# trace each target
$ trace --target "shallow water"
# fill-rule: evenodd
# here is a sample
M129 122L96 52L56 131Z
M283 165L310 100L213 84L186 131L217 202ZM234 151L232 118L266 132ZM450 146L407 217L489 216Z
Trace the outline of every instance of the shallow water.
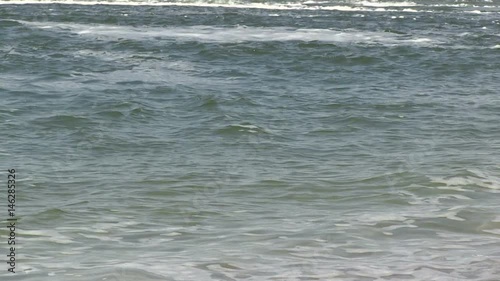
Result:
M7 265L0 275L13 280L436 280L494 280L500 276L500 213L498 206L500 187L500 82L500 5L494 1L429 1L221 2L102 2L62 1L0 1L0 157L3 169L17 168L18 250L17 274L7 274Z

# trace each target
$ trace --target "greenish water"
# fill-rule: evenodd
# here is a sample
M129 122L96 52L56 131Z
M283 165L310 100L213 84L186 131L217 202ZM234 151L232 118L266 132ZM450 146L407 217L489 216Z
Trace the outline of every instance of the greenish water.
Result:
M0 1L0 158L5 182L7 168L17 169L17 274L1 269L2 280L440 280L496 280L500 274L500 165L500 5L494 1L457 1L197 2L103 2L68 3L64 0L37 4ZM8 232L3 228L1 247L6 254Z

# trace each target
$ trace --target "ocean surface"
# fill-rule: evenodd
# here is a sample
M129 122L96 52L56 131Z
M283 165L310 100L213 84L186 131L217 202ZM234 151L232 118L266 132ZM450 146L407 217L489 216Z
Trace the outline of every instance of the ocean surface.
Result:
M8 228L0 229L1 280L111 281L298 280L380 281L385 280L500 280L500 2L496 0L326 1L100 1L10 1L0 0L0 156L2 184L0 219L7 223L7 169L17 169L16 210L17 219L16 274L7 272Z

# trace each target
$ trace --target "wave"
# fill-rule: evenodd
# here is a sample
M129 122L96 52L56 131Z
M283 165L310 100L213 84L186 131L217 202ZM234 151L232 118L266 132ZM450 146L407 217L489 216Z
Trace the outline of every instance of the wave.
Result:
M436 4L418 3L410 1L387 1L367 0L361 1L357 0L343 1L314 1L310 0L304 1L297 1L281 2L277 1L263 2L256 2L236 0L205 0L182 1L169 0L165 1L161 0L92 0L0 0L0 5L13 4L17 5L21 4L57 4L80 5L108 5L131 6L175 6L198 7L214 7L252 9L279 10L312 10L335 11L367 11L384 12L388 11L407 12L429 12L428 8L432 10L444 8L465 9L473 7L476 13L478 12L498 9L500 7L491 3L486 3ZM419 10L413 9L416 7L420 8Z
M176 2L162 1L157 0L149 1L134 0L128 1L98 0L99 1L85 0L12 0L0 0L0 4L13 4L17 5L28 4L56 4L79 5L105 5L128 6L169 6L192 7L230 8L249 9L278 10L314 10L337 11L385 11L380 7L392 7L388 4L386 5L378 4L381 6L366 6L353 4L349 5L330 5L321 4L321 2L299 2L295 3L291 2L287 3L249 3L234 1L211 1L207 2L201 1L195 1L191 2L185 1ZM377 10L373 8L378 7Z
M481 188L490 192L494 192L496 193L500 192L500 178L498 175L498 167L492 167L489 169L484 170L474 169L468 169L463 171L461 175L457 175L446 177L430 177L433 183L437 184L436 189L445 189L461 191L468 191L473 190L476 188Z
M383 32L351 30L319 29L284 27L254 27L242 26L226 27L204 26L174 27L137 27L106 25L73 24L49 22L36 22L18 21L26 25L46 30L50 29L59 32L70 32L82 36L107 38L111 40L122 38L133 40L163 40L172 39L182 41L193 41L226 43L286 41L321 42L346 44L385 45L391 46L404 45L433 46L442 42L430 38L418 37L410 37L399 34Z
M226 126L225 127L218 130L219 135L220 134L226 135L239 134L252 134L265 133L269 133L266 129L247 123L243 123L245 124L234 124Z

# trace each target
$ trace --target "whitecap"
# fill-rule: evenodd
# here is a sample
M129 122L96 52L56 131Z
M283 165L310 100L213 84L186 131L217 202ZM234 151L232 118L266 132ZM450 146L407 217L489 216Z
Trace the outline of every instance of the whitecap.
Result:
M47 241L59 244L67 244L76 243L73 239L58 232L54 230L18 230L18 234L24 236L23 238L24 240Z
M119 242L122 238L123 237L118 237L102 236L92 235L81 233L77 233L80 235L86 238L100 240L100 241L115 242Z
M371 254L384 252L382 250L370 249L361 249L351 248L347 248L346 247L345 252L355 254Z
M383 227L382 230L389 231L391 231L402 228L417 228L417 226L416 225L408 224L405 224L401 225L392 225L387 227Z
M481 230L484 232L493 234L500 235L500 229L491 229L487 230Z
M349 44L353 43L364 44L381 44L390 46L405 45L413 45L430 46L440 43L429 38L420 37L408 38L401 35L384 32L353 30L338 30L327 28L322 29L306 28L280 27L250 27L244 26L226 27L204 26L172 27L144 27L143 28L122 26L56 23L50 23L55 27L58 32L70 32L78 34L79 36L98 37L101 39L115 40L119 38L124 38L134 40L142 40L146 39L155 40L173 40L230 43L249 42L290 41L301 41L308 42L312 41ZM19 21L22 23L29 26L39 27L48 23Z
M363 1L359 2L355 2L353 3L359 4L363 6L372 7L402 7L414 6L418 5L414 2L403 1L401 2L391 2L373 1Z
M71 0L14 0L12 1L0 0L0 5L4 4L56 4L79 5L85 5L89 6L98 5L140 6L166 6L195 7L218 8L218 7L240 9L286 10L321 10L344 11L373 11L377 12L386 11L402 11L399 9L386 9L393 7L411 7L417 5L412 2L388 2L366 1L347 3L343 5L330 6L324 5L332 2L313 1L290 3L267 3L235 2L231 1L215 3L198 1L194 2L168 2L159 0L149 1L142 0L132 1L128 1L124 0L120 1L105 0L101 1Z
M490 173L484 171L473 169L468 170L469 173L470 171L470 175L462 176L440 177L431 177L431 181L435 183L444 184L444 186L439 186L435 189L450 189L460 191L474 191L473 186L480 187L492 190L500 190L500 177L494 175Z

